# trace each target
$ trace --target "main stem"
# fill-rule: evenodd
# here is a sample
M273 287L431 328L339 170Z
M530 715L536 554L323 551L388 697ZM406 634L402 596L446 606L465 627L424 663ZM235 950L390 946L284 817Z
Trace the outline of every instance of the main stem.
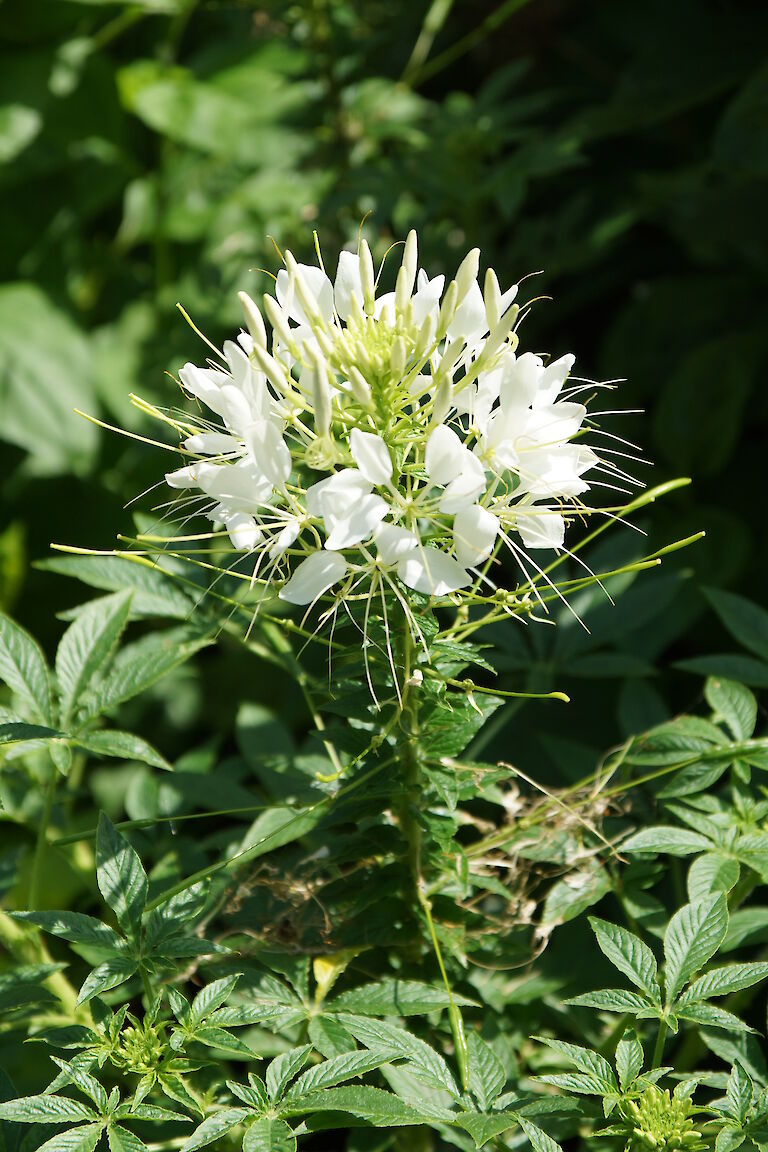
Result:
M51 762L50 773L44 796L44 806L38 827L29 883L28 902L30 910L38 910L40 885L47 844L47 836L55 798L57 779L58 774L55 765Z
M449 1000L449 1016L462 1086L466 1092L468 1085L468 1050L461 1011L454 1000L432 914L432 905L422 873L422 832L417 813L420 791L421 754L419 721L420 685L413 680L415 649L409 627L406 620L403 644L403 669L404 675L401 712L401 729L404 737L400 759L404 789L398 812L400 828L407 845L407 858L411 883L411 893L414 909L420 909L425 919L433 950Z

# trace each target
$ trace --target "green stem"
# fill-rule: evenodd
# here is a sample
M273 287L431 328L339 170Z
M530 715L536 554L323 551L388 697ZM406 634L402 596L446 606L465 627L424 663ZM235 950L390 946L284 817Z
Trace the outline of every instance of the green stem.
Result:
M668 1029L666 1022L660 1020L652 1061L652 1068L658 1068L661 1064L664 1046Z
M420 787L420 775L419 686L411 683L414 653L412 636L406 623L403 651L404 684L401 711L401 726L405 737L402 746L401 761L404 789L398 813L400 828L407 845L407 858L412 888L413 907L420 909L425 919L433 950L449 1000L449 1017L463 1090L468 1090L468 1051L463 1021L460 1010L454 999L432 915L432 906L422 872L422 831L416 812Z
M38 827L29 883L28 902L30 910L37 910L39 905L39 895L42 872L46 851L48 830L54 804L58 774L55 765L50 764L50 775L45 789L43 810Z

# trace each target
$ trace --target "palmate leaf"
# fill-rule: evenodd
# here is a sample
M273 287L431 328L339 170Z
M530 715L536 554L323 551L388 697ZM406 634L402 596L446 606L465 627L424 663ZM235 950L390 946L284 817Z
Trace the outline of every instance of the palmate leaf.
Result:
M138 855L124 836L119 833L106 815L102 811L97 828L96 848L97 882L102 895L108 905L114 912L120 926L127 934L138 936L147 895L147 877Z
M356 1039L370 1048L383 1047L391 1048L407 1062L408 1069L415 1077L431 1087L446 1091L456 1099L460 1094L452 1073L442 1055L424 1041L404 1029L380 1020L346 1014L342 1014L339 1021Z
M689 829L662 825L642 830L628 837L621 845L622 852L638 852L669 855L681 857L711 850L713 845L706 837Z
M684 906L672 917L666 930L664 940L666 996L669 1004L675 999L683 986L715 953L724 939L728 922L727 904L724 894L718 894Z
M129 1130L118 1124L111 1124L108 1129L107 1133L108 1139L108 1144L110 1152L145 1152L146 1147L141 1139Z
M116 657L108 675L88 693L87 699L83 700L83 717L89 719L108 711L140 694L174 669L182 664L203 647L211 643L209 639L190 639L187 630L179 629L150 635L123 648Z
M137 970L137 962L129 956L116 956L99 965L89 973L79 991L77 1003L84 1004L97 995L112 988L119 986L135 974Z
M272 1060L267 1069L265 1080L269 1099L274 1102L280 1099L287 1085L302 1069L310 1058L312 1051L312 1045L306 1045L289 1050Z
M283 1110L285 1115L307 1115L307 1127L313 1128L321 1126L316 1123L316 1117L323 1112L343 1112L376 1127L409 1126L429 1123L434 1120L450 1122L456 1114L427 1100L411 1103L402 1100L386 1090L366 1085L328 1088L302 1097L301 1103L295 1105L287 1101Z
M707 1002L699 1002L685 1005L676 1011L676 1015L681 1019L709 1027L723 1028L732 1032L743 1032L754 1033L756 1029L752 1028L734 1014Z
M62 637L56 653L56 672L59 688L62 725L68 726L82 696L96 675L112 654L129 617L132 594L129 589L91 602L84 607Z
M310 1068L299 1077L286 1095L286 1100L298 1101L301 1096L321 1088L333 1087L348 1080L353 1079L375 1069L397 1057L391 1048L349 1052L325 1061Z
M622 1013L634 1013L644 1011L649 1007L651 1001L632 991L621 989L605 989L583 994L567 999L564 1003L575 1006L591 1007L601 1010Z
M215 1011L224 1005L232 993L240 977L239 973L232 976L222 978L207 985L196 995L190 1007L189 1021L192 1028L198 1025Z
M495 1137L520 1124L516 1113L509 1111L491 1113L475 1112L469 1112L458 1115L454 1122L456 1126L468 1132L472 1137L477 1148L481 1148Z
M642 1046L634 1030L628 1029L623 1035L616 1048L615 1062L619 1080L622 1090L626 1091L636 1078L643 1065L644 1055Z
M590 1049L551 1038L541 1037L535 1037L541 1042L562 1055L580 1071L600 1084L605 1092L618 1092L618 1085L612 1068L605 1058Z

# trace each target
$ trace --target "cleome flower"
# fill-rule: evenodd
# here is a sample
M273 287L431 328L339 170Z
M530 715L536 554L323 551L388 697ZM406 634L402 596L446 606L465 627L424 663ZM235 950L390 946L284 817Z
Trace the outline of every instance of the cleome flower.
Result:
M337 599L366 588L389 588L403 601L403 586L428 596L445 597L474 586L494 588L491 569L500 547L509 548L527 579L539 567L530 554L537 550L562 551L568 522L588 510L580 498L590 489L584 475L603 465L595 451L582 442L588 410L575 398L582 389L566 385L575 359L569 355L550 363L529 352L518 354L516 284L503 293L492 269L478 284L479 251L471 250L449 284L418 269L416 233L408 234L394 291L380 295L370 250L363 239L357 253L341 252L334 282L326 274L318 248L318 267L300 264L287 252L272 295L264 296L264 314L245 292L240 294L247 328L224 346L219 360L201 368L187 363L179 373L181 386L201 407L196 419L181 424L186 465L165 476L171 488L188 490L187 509L202 512L228 534L233 548L253 556L255 578L277 585L281 599L309 606L331 590Z

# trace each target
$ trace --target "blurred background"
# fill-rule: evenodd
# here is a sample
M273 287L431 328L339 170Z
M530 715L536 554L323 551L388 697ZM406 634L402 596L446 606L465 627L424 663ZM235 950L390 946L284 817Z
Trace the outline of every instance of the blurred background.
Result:
M499 659L508 683L565 688L573 697L568 741L549 732L547 719L495 730L500 753L512 735L522 761L575 777L612 740L698 702L701 672L717 671L768 687L768 617L743 605L764 595L767 542L763 502L768 414L766 294L768 271L768 7L757 0L659 0L568 3L564 0L356 0L261 3L256 0L6 0L0 7L0 453L0 604L51 646L62 630L54 615L82 599L82 587L51 572L50 542L109 549L133 525L127 501L157 480L166 464L161 452L89 425L74 408L135 431L142 426L128 393L167 403L175 388L164 374L204 353L175 306L179 300L215 343L240 325L235 291L263 292L280 262L274 244L311 260L314 228L328 254L356 241L362 219L378 255L416 226L426 268L451 272L466 248L478 245L505 285L530 273L524 298L543 295L522 330L523 348L577 353L581 375L626 379L614 406L644 410L615 429L641 443L652 464L642 475L649 483L687 474L694 482L655 507L643 522L651 542L620 530L593 560L608 565L705 528L707 539L629 585L616 610L600 595L580 602L589 633L566 616L563 629L505 629ZM211 657L155 701L168 753L233 722L233 696ZM254 703L274 700L275 682L250 663L247 682ZM201 732L200 700L209 704Z

